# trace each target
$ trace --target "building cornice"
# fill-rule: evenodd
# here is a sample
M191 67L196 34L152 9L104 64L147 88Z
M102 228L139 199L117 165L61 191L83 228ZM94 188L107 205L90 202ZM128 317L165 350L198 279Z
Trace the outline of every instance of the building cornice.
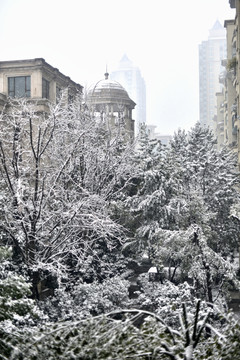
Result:
M52 66L45 61L45 59L41 58L36 58L34 59L15 60L5 61L1 61L0 64L0 69L11 70L15 68L19 68L21 66L24 70L24 68L28 69L31 68L44 70L49 72L53 78L57 77L63 80L63 82L68 83L69 86L77 87L79 91L82 92L83 86L75 82L69 77L60 72L59 69Z

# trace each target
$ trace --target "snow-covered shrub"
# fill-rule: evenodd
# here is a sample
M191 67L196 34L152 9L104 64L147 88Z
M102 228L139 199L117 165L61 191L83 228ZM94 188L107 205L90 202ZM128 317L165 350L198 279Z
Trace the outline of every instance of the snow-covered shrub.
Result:
M26 326L35 326L42 316L42 314L36 305L34 300L30 299L31 293L30 289L31 285L24 277L17 274L10 270L11 269L9 258L11 257L12 253L11 249L6 247L0 247L0 358L2 359L1 355L8 357L16 340L16 333L19 328L23 328Z
M19 275L14 272L10 270L10 263L9 258L12 253L10 248L0 247L0 321L1 327L4 327L5 322L9 320L14 324L22 326L23 325L33 323L33 319L38 317L39 313L35 304L34 300L30 299L31 293L31 285L23 276Z
M103 314L114 310L126 307L129 303L128 294L129 281L123 279L119 275L105 280L101 283L97 282L90 283L90 284L79 282L73 285L68 289L61 287L55 291L55 296L46 300L40 304L49 315L50 318L56 320L75 320L85 318L88 316Z
M209 323L210 310L199 302L192 304L192 311L184 303L179 314L179 324L178 328L167 325L159 316L149 312L134 309L115 311L108 314L76 321L67 321L48 325L34 331L22 334L18 345L12 353L11 360L46 360L62 360L69 359L73 360L108 359L126 359L157 360L161 359L184 360L239 360L239 325L234 321L230 329L230 324L232 320L224 318L226 324L220 331ZM146 318L141 326L136 326L136 322L139 317Z
M160 316L167 323L172 325L176 325L179 320L179 312L181 311L182 303L192 304L194 300L194 296L192 295L193 289L189 284L185 282L179 285L178 286L167 280L162 283L158 282L149 282L148 278L148 274L141 274L139 277L139 282L141 289L137 300L137 304L141 309L145 309L153 312Z

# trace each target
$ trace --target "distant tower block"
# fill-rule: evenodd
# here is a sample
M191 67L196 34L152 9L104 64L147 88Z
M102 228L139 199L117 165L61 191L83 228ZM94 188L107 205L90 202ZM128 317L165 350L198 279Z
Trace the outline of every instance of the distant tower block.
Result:
M217 19L212 29L209 32L209 36L207 41L203 41L199 46L199 104L200 118L199 118L201 125L205 125L213 128L213 123L214 115L216 115L217 102L215 94L221 91L222 86L219 82L219 75L224 69L221 64L221 61L226 58L226 32L224 28Z
M134 64L129 59L126 54L125 54L120 61L117 69L110 74L110 78L117 81L124 86L132 100L136 102L136 108L133 112L135 120L135 134L137 134L139 129L140 125L146 123L146 87L145 82L138 67L134 66Z

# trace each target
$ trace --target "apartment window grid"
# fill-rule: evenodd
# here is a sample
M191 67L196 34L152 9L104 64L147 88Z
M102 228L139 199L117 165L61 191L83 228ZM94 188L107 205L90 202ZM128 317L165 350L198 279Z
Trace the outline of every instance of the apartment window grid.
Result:
M8 77L8 95L11 97L19 97L17 98L26 97L31 97L31 77L29 76L19 76L15 77Z

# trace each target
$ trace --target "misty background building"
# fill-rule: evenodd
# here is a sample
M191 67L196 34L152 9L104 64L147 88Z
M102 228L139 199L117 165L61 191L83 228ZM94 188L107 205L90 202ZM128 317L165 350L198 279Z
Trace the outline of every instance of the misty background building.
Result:
M133 110L133 117L135 120L135 135L138 135L138 130L141 124L146 124L146 87L144 78L142 77L140 69L136 66L133 63L125 54L120 61L117 68L110 73L110 78L118 82L125 88L127 92L130 97L136 104L135 110Z
M224 68L222 66L221 61L226 58L226 32L225 28L221 25L218 19L211 30L209 30L209 36L207 41L203 41L199 46L199 119L201 124L213 128L213 118L216 113L217 103L216 93L221 92L222 86L219 82L219 75Z

